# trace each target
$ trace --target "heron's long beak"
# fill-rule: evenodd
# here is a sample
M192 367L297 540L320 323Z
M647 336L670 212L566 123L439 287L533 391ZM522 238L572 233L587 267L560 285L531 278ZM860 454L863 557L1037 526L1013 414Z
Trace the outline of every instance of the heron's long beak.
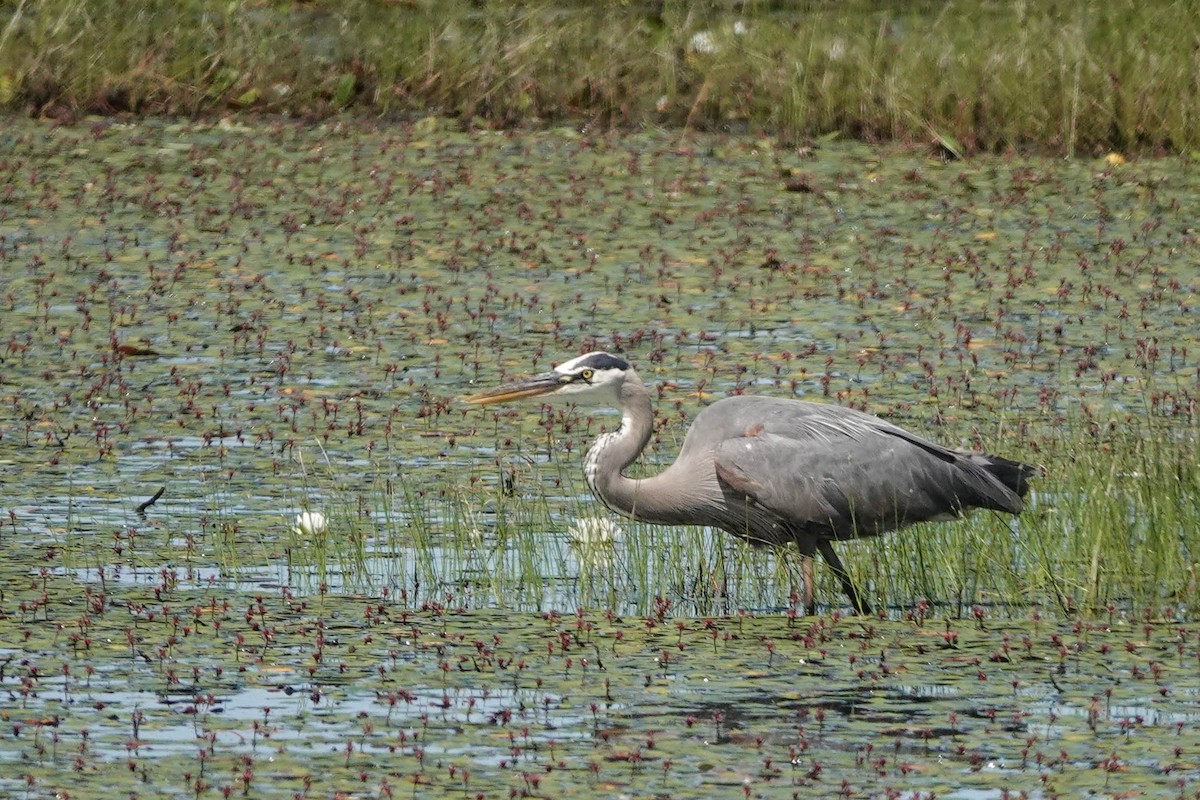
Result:
M551 393L563 386L563 375L553 372L548 372L526 378L475 394L462 398L464 402L479 405L486 405L540 396Z

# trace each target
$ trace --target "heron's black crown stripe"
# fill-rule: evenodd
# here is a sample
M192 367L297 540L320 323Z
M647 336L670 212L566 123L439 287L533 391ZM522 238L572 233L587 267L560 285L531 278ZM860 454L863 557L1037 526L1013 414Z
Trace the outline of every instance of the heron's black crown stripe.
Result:
M612 369L625 370L629 368L629 364L621 358L613 356L607 353L593 353L575 366L580 367L587 367L598 370Z

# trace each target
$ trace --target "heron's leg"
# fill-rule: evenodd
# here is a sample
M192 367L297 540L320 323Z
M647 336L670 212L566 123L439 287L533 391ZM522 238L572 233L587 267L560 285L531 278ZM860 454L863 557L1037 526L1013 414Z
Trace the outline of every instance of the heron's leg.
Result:
M853 607L862 615L869 615L871 611L870 607L862 598L833 548L829 540L822 539L817 544L817 548L841 584ZM811 566L811 556L809 562Z
M805 612L807 616L815 616L814 584L814 558L812 553L804 553L802 557L801 567L803 583L803 597Z

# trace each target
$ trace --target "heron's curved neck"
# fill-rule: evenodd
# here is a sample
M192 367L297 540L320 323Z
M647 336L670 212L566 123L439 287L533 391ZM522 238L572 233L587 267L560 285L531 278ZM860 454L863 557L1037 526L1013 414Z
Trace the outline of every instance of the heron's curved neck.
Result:
M664 473L645 479L631 479L622 474L639 456L651 437L653 430L653 412L648 391L636 373L631 370L626 374L621 390L622 421L618 430L600 435L588 451L585 462L585 476L594 493L609 508L632 519L649 522L672 524L678 522L672 510L679 505L673 501L677 493L668 486L657 485L671 479Z

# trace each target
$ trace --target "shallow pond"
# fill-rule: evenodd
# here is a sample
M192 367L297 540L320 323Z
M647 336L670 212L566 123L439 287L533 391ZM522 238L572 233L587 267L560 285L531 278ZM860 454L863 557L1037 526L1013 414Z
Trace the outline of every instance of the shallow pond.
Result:
M411 609L387 599L334 596L301 599L285 590L257 596L160 588L106 594L68 579L47 578L6 616L0 659L6 739L0 788L17 796L323 796L670 796L920 796L960 797L1126 795L1193 797L1199 791L1200 627L1158 618L1052 624L1035 614L1017 622L930 620L917 608L903 620L798 617L795 613L674 618L668 601L647 618L600 612L530 614L432 605Z
M1179 160L1132 163L995 158L946 163L924 151L832 143L786 148L767 138L577 132L461 133L434 119L400 125L95 120L70 128L6 119L0 163L0 360L0 712L11 731L0 788L32 795L321 796L793 795L1002 797L1005 790L1043 797L1091 792L1195 795L1198 709L1196 397L1199 275L1194 209L1200 176ZM656 388L660 426L646 469L672 458L687 422L708 401L735 391L804 396L868 408L954 445L985 447L1049 467L1020 521L983 517L844 547L850 569L884 605L886 620L796 619L796 554L757 552L713 531L620 524L604 541L571 534L597 514L579 470L588 439L616 422L608 413L468 409L456 397L597 347L623 351ZM329 526L304 532L293 521L301 510L321 510Z

